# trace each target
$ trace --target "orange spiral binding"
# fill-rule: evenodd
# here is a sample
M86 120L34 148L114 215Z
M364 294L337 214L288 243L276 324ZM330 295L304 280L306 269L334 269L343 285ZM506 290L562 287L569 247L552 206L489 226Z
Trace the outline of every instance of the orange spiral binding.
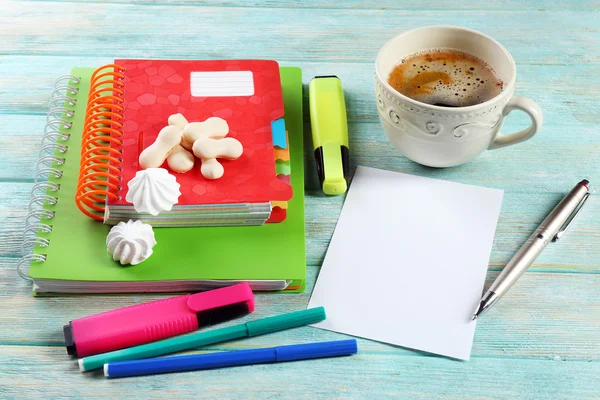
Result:
M76 202L79 209L86 215L96 220L103 221L107 198L113 201L120 199L117 193L120 189L122 159L121 155L123 119L123 102L125 70L121 65L109 64L97 69L91 76L90 87L82 137L80 169L76 195Z

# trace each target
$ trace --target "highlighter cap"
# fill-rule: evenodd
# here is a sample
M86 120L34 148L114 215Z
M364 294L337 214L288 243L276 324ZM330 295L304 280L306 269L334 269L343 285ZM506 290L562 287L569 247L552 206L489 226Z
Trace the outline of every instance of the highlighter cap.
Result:
M343 88L340 79L335 76L316 76L309 84L309 100L312 135L317 171L322 189L325 194L332 195L342 194L346 192L348 185L347 178L349 174L349 152L347 118Z
M339 146L331 142L326 142L323 146L319 147L315 150L315 156L317 168L317 172L323 192L328 195L337 195L345 193L348 187L348 183L346 177L349 173L349 149L345 146Z
M253 293L248 283L242 283L218 289L199 293L189 296L187 303L189 309L196 313L199 326L205 326L220 323L255 311L255 301Z
M69 355L81 357L112 351L143 344L192 331L204 326L220 323L253 312L255 306L253 294L247 282L191 295L184 295L131 306L74 320L64 327L65 344Z

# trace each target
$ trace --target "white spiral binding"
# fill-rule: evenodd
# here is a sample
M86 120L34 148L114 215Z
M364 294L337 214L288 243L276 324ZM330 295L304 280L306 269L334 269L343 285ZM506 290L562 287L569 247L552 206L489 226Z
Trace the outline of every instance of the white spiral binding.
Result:
M77 101L76 99L70 96L62 95L52 98L49 107L49 109L53 109L56 107L60 107L60 106L65 104L66 102L70 106L75 106Z
M48 233L52 231L52 226L46 224L40 223L39 226L31 226L25 229L23 233L23 237L34 236L40 231L43 232Z
M37 183L40 179L45 178L47 179L48 177L52 176L56 178L61 178L62 176L62 171L56 168L50 167L46 168L42 168L37 171L35 176L34 178L34 182Z
M46 256L41 254L37 254L29 254L22 257L19 261L17 265L17 272L21 278L31 282L33 281L28 274L23 271L23 266L27 264L28 266L32 261L43 262L46 260Z
M49 182L39 182L34 184L31 191L31 196L32 196L36 195L39 190L40 194L44 194L49 190L53 191L57 191L60 190L60 185L56 183L48 181Z
M26 254L28 249L38 244L43 247L47 247L48 246L50 242L48 239L37 237L31 237L29 238L23 238L22 244L21 247L21 254L25 255Z
M65 159L54 155L50 155L48 156L44 156L39 159L36 167L36 171L40 169L42 166L45 167L50 167L54 164L61 166L64 164Z
M44 129L44 135L43 140L49 137L55 140L51 141L51 143L56 142L55 138L65 141L69 139L70 134L64 132L60 130L61 128L66 129L71 129L72 123L56 117L48 120Z
M64 153L68 150L68 146L62 144L56 143L49 143L47 144L43 144L40 149L39 156L40 158L44 157L48 155L53 155L57 149L60 153Z
M68 121L66 121L57 117L51 119L47 119L47 123L44 129L44 134L46 134L50 132L54 132L63 127L67 129L71 127L72 123Z
M25 221L26 229L32 226L37 226L41 218L52 219L54 216L54 212L49 210L43 209L34 209L27 214ZM32 221L33 218L33 223Z
M29 204L29 212L33 211L33 207L42 207L44 203L49 203L47 204L53 205L57 204L58 200L57 198L52 196L46 195L38 195L40 196L35 196L31 198L31 200Z
M69 134L65 134L61 132L52 132L45 135L44 135L43 139L42 146L49 144L52 149L55 149L55 145L60 139L60 141L64 141L68 140L70 135ZM51 143L46 143L44 142L48 141Z
M17 272L24 280L33 281L24 268L34 262L42 262L46 261L46 255L33 253L34 246L46 247L50 246L50 240L37 236L39 232L52 232L52 224L41 223L41 217L50 220L55 216L54 212L43 208L45 204L56 205L59 199L51 194L60 190L60 184L47 180L51 176L57 179L62 178L62 172L59 168L64 165L65 159L60 157L60 153L65 153L68 149L67 142L70 136L67 131L72 127L72 123L69 119L75 115L74 109L68 108L76 105L79 90L77 86L80 82L80 78L72 75L64 75L57 79L50 99L48 114L40 149L39 160L36 166L36 173L34 177L34 185L31 191L31 199L29 205L29 212L25 219L25 227L23 232L21 248L22 257L17 264Z
M67 96L76 96L78 93L78 89L72 86L68 85L63 85L59 86L56 86L51 95L51 99L52 98L58 95Z
M52 226L44 223L40 223L36 225L30 226L24 229L22 237L23 242L29 242L32 238L36 238L39 232L43 232L48 233L52 231ZM24 256L31 253L31 248L25 248L23 243L21 250L21 254Z
M59 85L59 84L63 84L63 82L68 82L66 83L73 82L76 84L79 84L80 82L80 78L73 75L67 74L68 75L64 75L57 78L55 82L55 87Z
M68 110L63 107L65 106L57 106L50 109L49 110L47 115L47 119L48 121L52 118L60 118L64 115L69 118L73 117L74 113L73 110Z

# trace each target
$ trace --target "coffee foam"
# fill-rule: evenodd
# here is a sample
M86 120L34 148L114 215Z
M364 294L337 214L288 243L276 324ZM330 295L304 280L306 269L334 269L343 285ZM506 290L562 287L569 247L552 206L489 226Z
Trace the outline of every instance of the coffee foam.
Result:
M406 96L424 103L449 107L464 107L482 103L495 97L502 91L503 83L489 64L470 54L451 49L435 49L417 53L404 57L389 75L388 82L394 89Z

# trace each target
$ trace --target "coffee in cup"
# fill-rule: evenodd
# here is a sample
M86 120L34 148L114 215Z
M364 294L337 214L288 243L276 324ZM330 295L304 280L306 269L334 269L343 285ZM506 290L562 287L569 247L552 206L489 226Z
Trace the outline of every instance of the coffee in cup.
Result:
M387 82L398 92L414 100L431 105L446 107L464 107L483 103L499 95L503 87L503 82L497 76L493 68L484 61L470 54L452 49L432 49L403 57L390 73Z

